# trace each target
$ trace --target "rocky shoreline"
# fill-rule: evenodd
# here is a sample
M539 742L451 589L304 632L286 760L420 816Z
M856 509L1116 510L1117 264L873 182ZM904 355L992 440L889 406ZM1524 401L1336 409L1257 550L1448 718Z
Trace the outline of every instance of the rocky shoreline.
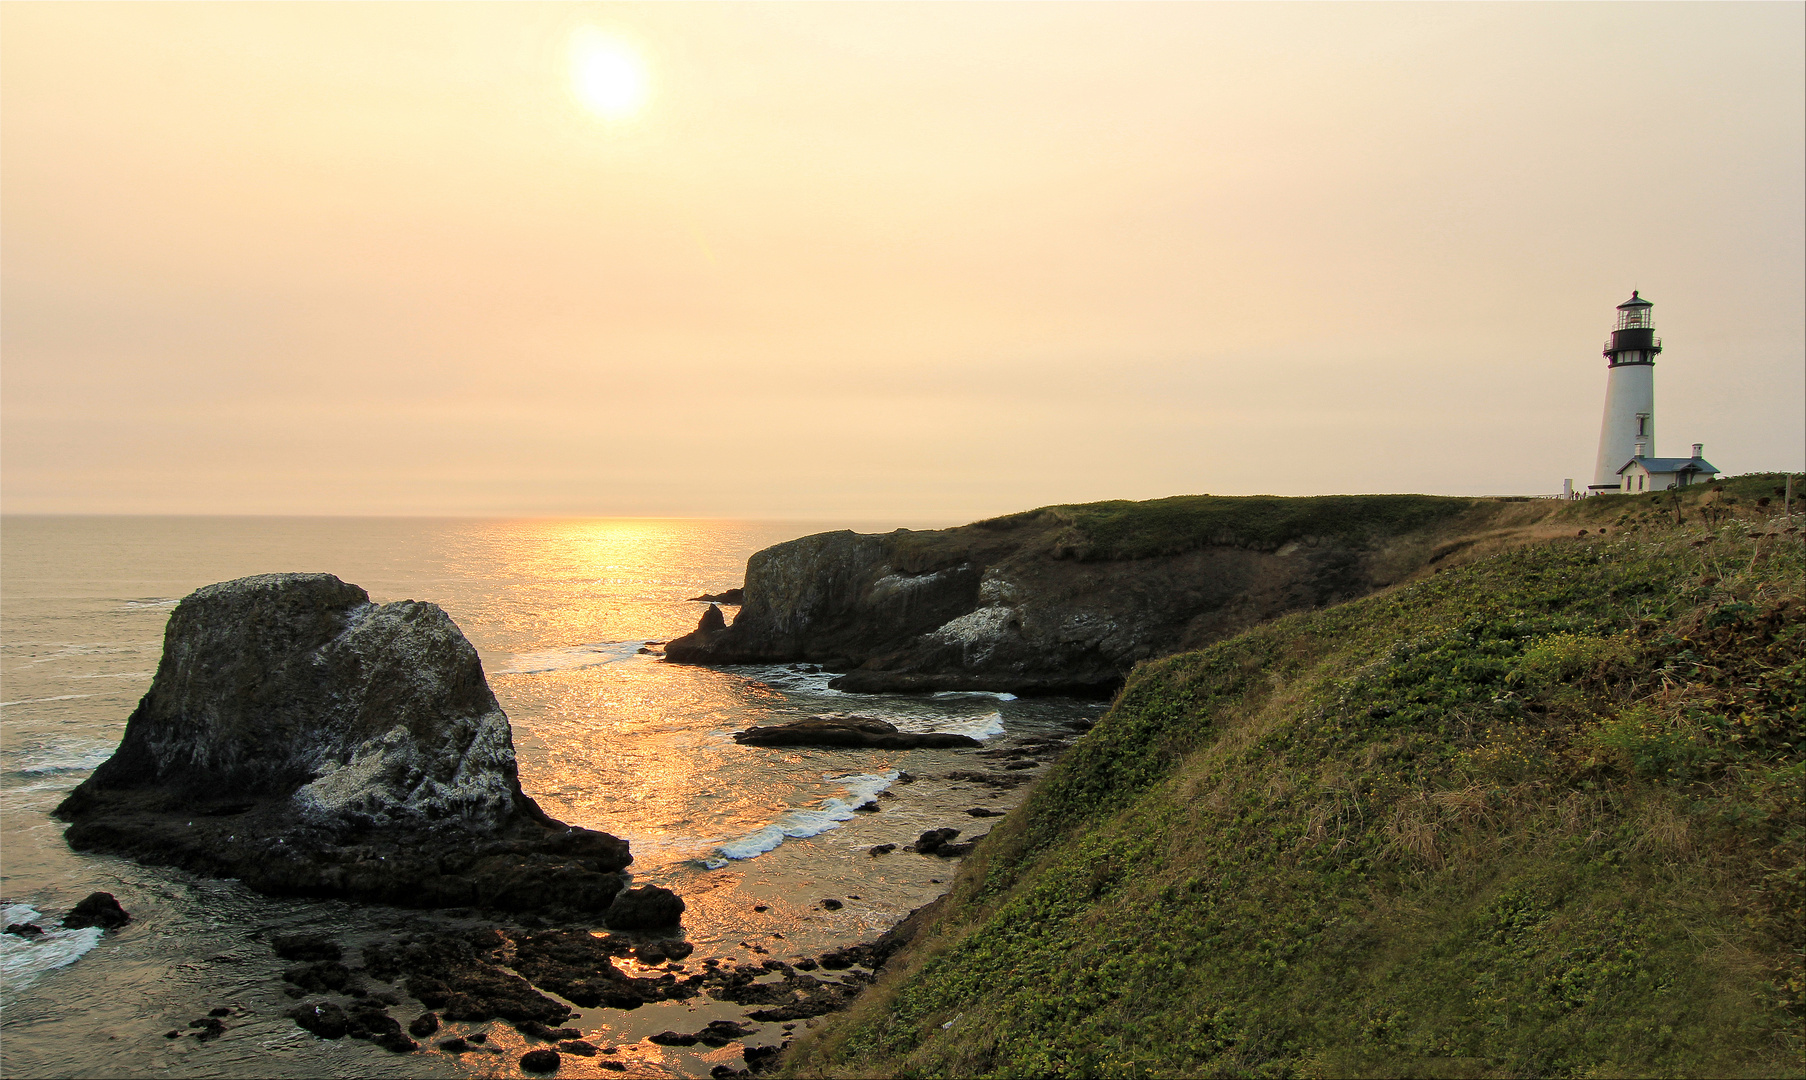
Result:
M785 957L783 932L697 960L680 927L686 901L657 885L632 886L627 842L551 819L520 789L509 728L469 643L438 607L411 602L374 606L363 590L328 575L265 575L198 589L172 612L155 681L130 718L118 751L57 807L70 845L231 878L270 895L336 898L424 911L379 937L347 942L313 933L274 934L266 942L282 968L288 1020L321 1039L361 1039L396 1053L519 1054L522 1070L550 1073L572 1054L613 1072L629 1069L634 1055L571 1026L580 1009L622 1010L702 1000L739 1009L738 1017L645 1036L654 1046L718 1048L742 1044L744 1068L716 1065L715 1075L748 1075L773 1066L796 1025L848 1005L926 918L922 908L876 939ZM1065 737L1016 738L996 748L959 733L905 732L878 718L832 714L735 733L747 748L961 749L985 759L986 766L899 777L897 782L939 781L949 797L974 786L1000 798L1066 749ZM984 839L941 824L907 844L874 844L869 855L958 859ZM242 1004L218 1005L164 1036L210 1044L253 1016ZM128 917L96 896L81 906L100 925L122 925ZM1003 810L977 805L963 812L973 818L1002 817ZM825 897L818 909L837 912L844 902ZM856 810L882 813L877 799Z
M740 1009L740 1020L714 1019L694 1031L662 1030L643 1039L656 1046L716 1049L740 1044L744 1067L714 1066L716 1077L755 1075L773 1066L799 1023L848 1007L896 951L910 942L932 915L938 900L912 913L878 938L786 961L751 941L740 944L753 957L710 956L694 962L692 945L679 937L509 923L472 923L458 913L419 916L374 940L343 942L322 934L273 935L265 943L275 957L289 963L281 977L285 994L296 1002L285 1014L296 1026L323 1040L360 1039L397 1054L512 1055L527 1072L554 1072L566 1056L593 1058L604 1070L627 1071L635 1058L617 1043L599 1045L570 1023L585 1018L577 1009L636 1010L646 1006L701 998ZM243 1007L220 1006L164 1035L211 1043L250 1017Z

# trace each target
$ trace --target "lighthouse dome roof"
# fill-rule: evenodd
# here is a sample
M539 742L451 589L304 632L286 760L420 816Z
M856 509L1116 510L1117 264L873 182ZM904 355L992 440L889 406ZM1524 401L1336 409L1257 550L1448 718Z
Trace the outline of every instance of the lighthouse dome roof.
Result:
M1628 308L1639 307L1652 307L1653 303L1639 297L1637 290L1633 290L1632 297L1627 301L1617 306L1620 310Z

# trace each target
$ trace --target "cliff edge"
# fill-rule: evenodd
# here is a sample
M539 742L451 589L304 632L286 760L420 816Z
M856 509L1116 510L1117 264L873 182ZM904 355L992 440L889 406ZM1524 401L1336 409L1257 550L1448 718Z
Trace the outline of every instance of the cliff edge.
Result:
M1293 614L1206 647L1139 666L1110 710L959 865L948 892L853 1007L800 1033L778 1065L783 1076L1799 1076L1806 1052L1806 515L1782 512L1784 476L1762 474L1693 489L1556 504L1562 533L1337 607Z
M973 690L1108 695L1138 661L1210 644L1285 613L1342 603L1405 579L1463 546L1447 541L1536 519L1562 505L1408 495L1295 497L1184 496L1161 500L1049 507L951 529L866 535L845 531L813 535L765 549L748 560L742 610L729 626L713 608L698 630L665 646L668 661L719 664L811 661L844 670L834 688L870 692Z

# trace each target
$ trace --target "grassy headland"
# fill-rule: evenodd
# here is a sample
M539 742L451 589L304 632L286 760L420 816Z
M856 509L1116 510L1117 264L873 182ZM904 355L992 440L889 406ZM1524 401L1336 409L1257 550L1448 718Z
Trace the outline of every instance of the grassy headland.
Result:
M1806 541L1761 499L1779 478L1749 477L1713 490L1588 500L1561 514L1589 532L1509 550L1340 607L1292 615L1209 647L1138 666L1108 714L965 863L932 923L848 1013L830 1018L791 1048L786 1069L805 1076L1257 1076L1800 1075L1806 966ZM1167 540L1164 526L1111 536L1107 503L1092 536L1114 551Z
M1308 497L1189 495L1144 501L1116 501L1054 506L977 523L977 528L1010 528L1027 521L1050 520L1069 526L1075 556L1086 561L1132 559L1177 554L1213 544L1273 550L1300 538L1366 541L1422 530L1462 515L1483 500L1419 495L1320 496Z

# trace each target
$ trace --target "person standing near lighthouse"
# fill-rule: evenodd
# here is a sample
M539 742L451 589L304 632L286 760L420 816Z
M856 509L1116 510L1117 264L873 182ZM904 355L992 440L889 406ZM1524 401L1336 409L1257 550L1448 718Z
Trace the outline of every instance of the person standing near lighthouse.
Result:
M1603 353L1608 362L1608 386L1595 472L1589 493L1621 490L1621 471L1632 458L1654 457L1656 451L1653 406L1653 372L1655 356L1663 350L1661 340L1654 335L1651 313L1653 305L1633 291L1632 298L1617 307L1617 322Z

